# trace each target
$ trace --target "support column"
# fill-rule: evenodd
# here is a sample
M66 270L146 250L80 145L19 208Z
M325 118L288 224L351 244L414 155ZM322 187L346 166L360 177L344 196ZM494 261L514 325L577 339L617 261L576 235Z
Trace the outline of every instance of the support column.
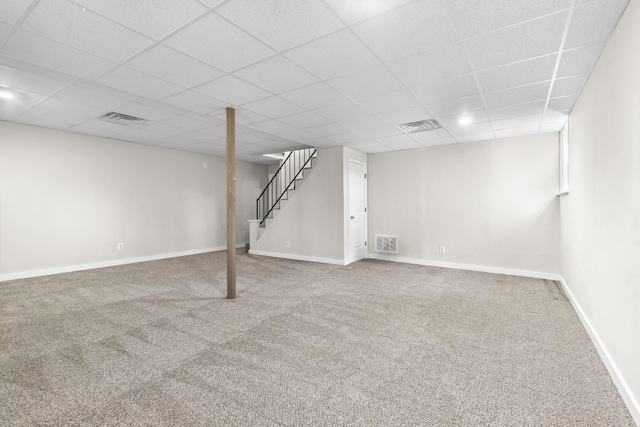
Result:
M235 299L236 295L236 202L236 188L235 165L235 109L229 107L226 110L226 119L227 141L226 149L227 169L227 176L226 180L227 184L227 299Z

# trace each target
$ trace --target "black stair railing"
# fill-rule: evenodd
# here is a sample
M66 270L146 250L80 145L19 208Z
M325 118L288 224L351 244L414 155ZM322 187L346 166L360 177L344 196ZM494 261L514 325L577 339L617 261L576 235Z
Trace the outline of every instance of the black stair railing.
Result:
M302 171L309 165L317 150L316 148L308 148L290 152L256 201L257 207L257 219L261 220L260 226L264 227L267 218L271 217L273 211L283 199L289 190L295 189L295 181L302 177Z

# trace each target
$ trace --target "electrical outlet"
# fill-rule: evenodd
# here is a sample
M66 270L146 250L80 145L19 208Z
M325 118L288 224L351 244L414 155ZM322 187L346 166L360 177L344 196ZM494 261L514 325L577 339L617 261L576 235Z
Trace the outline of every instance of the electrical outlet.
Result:
M285 244L286 247L289 248L291 247L291 243L290 241L286 241Z
M445 252L445 246L440 246L439 248L439 252L440 254L444 254Z
M117 250L119 251L121 251L125 248L124 247L123 243L118 243L117 246Z

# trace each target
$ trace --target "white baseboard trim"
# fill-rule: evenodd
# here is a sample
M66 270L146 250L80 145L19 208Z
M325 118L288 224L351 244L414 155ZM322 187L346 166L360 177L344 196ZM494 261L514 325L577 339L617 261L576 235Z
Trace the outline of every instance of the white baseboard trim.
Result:
M296 260L303 261L315 262L327 264L339 265L344 266L346 261L338 259L324 258L302 255L286 253L280 253L250 249L248 254L263 256Z
M601 339L577 301L573 295L569 287L561 275L560 282L565 293L569 299L583 325L590 337L620 394L636 424L640 427L640 404L633 394L624 378L620 372Z
M464 264L448 262L408 258L391 256L375 253L369 253L367 258L396 262L413 264L436 267L475 271L491 273L517 276L551 280L560 280L560 274L523 270L506 268Z
M226 245L219 247L215 247L184 251L170 253L158 254L133 258L119 259L100 262L58 267L7 274L0 274L0 282L58 274L108 267L130 264L135 263L165 259L211 252L226 250ZM244 248L246 244L237 244L236 248Z

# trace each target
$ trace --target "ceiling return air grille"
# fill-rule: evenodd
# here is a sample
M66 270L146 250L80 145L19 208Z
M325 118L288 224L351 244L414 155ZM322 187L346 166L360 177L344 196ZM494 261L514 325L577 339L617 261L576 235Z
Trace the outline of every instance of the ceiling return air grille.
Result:
M100 118L101 120L126 126L137 127L145 124L149 122L148 120L137 117L115 112L109 112Z
M398 253L398 236L394 235L375 235L375 252L392 253Z
M395 126L401 130L405 133L412 133L433 130L441 128L441 125L434 119L428 119L430 120L425 120L407 123Z

